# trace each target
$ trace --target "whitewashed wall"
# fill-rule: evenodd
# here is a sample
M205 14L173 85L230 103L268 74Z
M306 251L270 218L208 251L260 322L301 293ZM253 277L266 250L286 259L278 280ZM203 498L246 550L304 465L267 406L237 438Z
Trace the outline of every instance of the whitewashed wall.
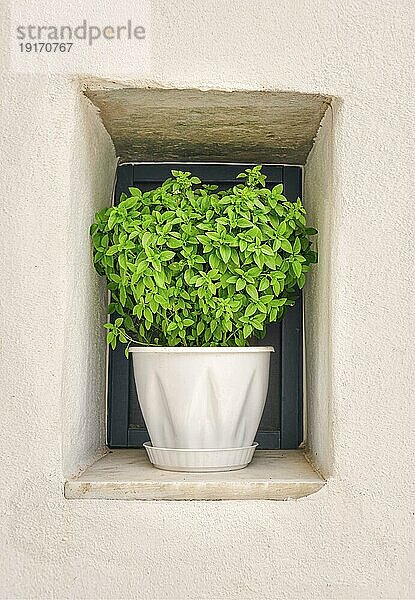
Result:
M321 493L291 502L169 502L67 501L63 498L63 476L77 463L87 461L102 440L102 428L90 428L91 418L101 419L103 377L94 371L93 357L100 357L97 323L103 318L97 302L101 292L88 264L88 248L82 234L94 210L109 200L114 164L112 145L92 111L79 98L79 83L60 76L23 76L10 72L4 35L1 103L2 199L1 239L4 247L1 304L3 318L2 363L1 506L2 540L0 592L4 598L118 598L122 599L245 598L414 598L415 590L413 563L413 503L409 494L414 472L412 457L415 323L412 232L415 227L412 32L415 10L410 1L314 0L245 2L160 0L153 4L153 64L151 81L138 73L131 83L186 87L289 90L329 94L338 98L332 124L326 124L309 159L306 179L310 208L324 234L319 247L328 252L309 286L320 285L316 328L329 336L328 352L310 361L330 379L315 383L310 394L322 394L330 410L315 441L322 466L332 475ZM74 446L74 435L81 431L80 446Z

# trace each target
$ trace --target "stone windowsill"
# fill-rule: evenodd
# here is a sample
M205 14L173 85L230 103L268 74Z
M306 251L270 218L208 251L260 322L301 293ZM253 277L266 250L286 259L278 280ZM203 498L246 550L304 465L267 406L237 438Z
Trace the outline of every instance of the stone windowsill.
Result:
M97 461L78 476L67 480L65 484L65 497L69 499L162 500L283 500L296 499L310 495L321 489L325 482L314 470L301 450L272 451L268 450L256 451L252 463L244 469L236 471L213 473L185 473L164 471L154 468L149 462L144 450L113 450Z

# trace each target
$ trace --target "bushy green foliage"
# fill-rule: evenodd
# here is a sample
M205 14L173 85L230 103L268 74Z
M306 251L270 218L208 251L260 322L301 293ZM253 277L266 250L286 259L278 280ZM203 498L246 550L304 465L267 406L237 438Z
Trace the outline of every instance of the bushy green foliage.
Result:
M130 196L123 194L118 205L98 212L91 230L94 252L94 263L98 273L106 277L112 297L108 312L118 314L114 323L106 323L108 343L114 348L117 342L167 346L245 346L252 336L263 337L267 324L281 319L287 306L295 302L297 288L303 287L310 264L316 262L316 253L312 251L310 237L318 232L306 225L305 211L300 199L291 204L284 196L282 183L268 190L265 186L265 176L258 166L239 174L242 182L225 191L218 191L217 186L203 184L189 172L172 171L172 176L156 189L142 193L138 188L129 188Z

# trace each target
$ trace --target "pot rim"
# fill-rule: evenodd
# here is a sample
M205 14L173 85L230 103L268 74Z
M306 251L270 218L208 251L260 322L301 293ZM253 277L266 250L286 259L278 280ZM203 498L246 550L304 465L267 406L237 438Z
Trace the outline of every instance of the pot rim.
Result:
M206 347L185 347L181 346L173 347L156 347L144 346L142 347L135 347L129 348L129 353L205 353L270 353L275 352L274 348L270 346L244 347L214 347L210 346Z

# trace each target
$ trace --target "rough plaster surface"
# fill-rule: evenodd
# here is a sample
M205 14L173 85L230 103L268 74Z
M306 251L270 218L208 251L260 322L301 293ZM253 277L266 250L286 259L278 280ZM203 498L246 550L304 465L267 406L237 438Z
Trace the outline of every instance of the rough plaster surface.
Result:
M164 160L195 161L270 162L276 155L281 163L303 164L311 148L322 117L330 98L314 94L301 94L293 92L240 92L125 88L104 90L87 89L85 93L98 108L103 122L114 142L117 154L124 161L160 161Z
M323 149L323 134L308 164L309 205L325 233L319 247L329 249L330 265L324 263L310 286L320 286L315 330L331 341L326 354L321 348L312 369L320 376L332 379L315 387L330 404L330 416L322 424L329 437L316 433L315 448L325 456L325 438L332 448L320 462L329 469L330 479L320 492L301 500L282 502L137 502L63 499L65 470L85 461L100 435L84 425L95 441L73 438L82 428L80 392L87 404L87 419L98 413L102 377L90 371L101 353L97 345L101 308L90 304L100 295L97 282L88 291L89 301L78 296L86 291L92 273L84 262L77 270L75 258L87 259L86 244L71 227L78 227L76 201L83 202L79 214L83 223L109 188L112 143L80 105L78 85L61 76L25 76L12 74L7 67L7 33L2 36L2 204L1 237L5 251L2 272L3 293L1 487L1 568L0 593L3 598L237 599L306 598L367 599L415 597L412 439L414 374L413 247L409 233L414 229L414 144L413 27L415 8L411 1L297 0L292 2L232 3L225 1L153 2L153 80L136 75L124 84L143 86L296 91L340 97L334 118L332 150ZM79 325L71 326L74 308L85 310L86 339L79 343ZM308 336L308 353L319 344ZM99 145L87 139L95 131ZM70 406L80 424L72 424ZM70 380L71 369L80 381Z
M334 102L324 116L314 145L308 157L304 172L304 200L310 223L320 232L315 243L319 254L318 264L311 270L304 291L304 315L306 380L305 384L307 437L307 444L314 463L327 478L335 468L333 437L334 433L332 384L333 380L332 341L332 292L334 277L334 244L336 237L336 228L333 220L335 209L333 189L333 142L335 134L335 116L338 110Z
M70 158L70 187L68 197L70 204L64 250L66 254L66 284L65 353L63 361L62 386L62 397L67 399L62 405L64 429L63 442L64 473L71 473L79 467L88 464L93 456L100 454L106 441L105 412L105 369L95 367L105 365L105 331L101 326L106 320L106 288L102 279L97 277L92 264L90 239L85 235L97 211L110 203L115 174L116 163L113 145L91 106L78 93L75 102L75 118L72 125L72 148Z

